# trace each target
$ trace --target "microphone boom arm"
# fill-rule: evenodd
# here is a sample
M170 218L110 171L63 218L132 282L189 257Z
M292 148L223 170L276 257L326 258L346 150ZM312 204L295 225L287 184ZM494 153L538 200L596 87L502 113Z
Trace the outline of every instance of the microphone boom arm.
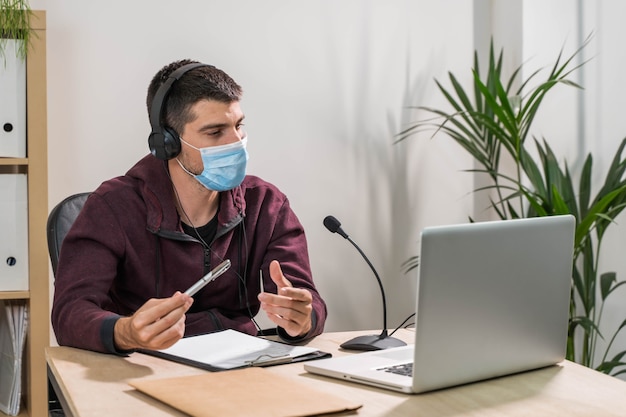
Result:
M358 336L341 344L340 347L345 349L370 351L402 346L407 346L404 341L389 336L387 328L387 310L385 292L380 278L376 270L370 261L364 253L359 247L348 235L341 227L341 223L334 217L329 215L324 218L323 225L332 233L337 233L350 242L358 251L367 263L377 279L381 292L383 304L383 329L380 335L368 335Z
M387 314L386 299L384 290L382 282L376 270L370 261L364 253L356 243L348 236L346 238L357 250L361 255L368 265L374 274L377 280L380 290L382 296L383 308L383 329L379 337L379 338L383 338L387 337Z

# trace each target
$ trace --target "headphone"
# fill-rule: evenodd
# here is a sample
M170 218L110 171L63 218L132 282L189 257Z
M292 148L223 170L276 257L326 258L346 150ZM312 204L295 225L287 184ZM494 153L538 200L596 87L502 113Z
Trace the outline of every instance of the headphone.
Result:
M148 140L150 152L157 158L163 160L168 160L176 157L181 152L181 144L179 134L173 129L167 126L164 126L161 122L165 108L166 99L174 83L190 70L209 65L201 63L191 63L182 66L171 73L165 82L158 89L152 101L149 116L151 131Z

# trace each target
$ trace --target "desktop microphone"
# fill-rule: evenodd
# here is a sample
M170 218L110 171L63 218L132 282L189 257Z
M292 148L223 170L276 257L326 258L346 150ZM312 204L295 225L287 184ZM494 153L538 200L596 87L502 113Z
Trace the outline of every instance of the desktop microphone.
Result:
M359 247L348 235L341 227L341 223L334 217L330 215L323 219L324 226L332 233L337 233L349 241L358 251L365 260L373 272L378 282L382 296L383 306L383 330L380 335L375 335L359 336L343 343L340 346L345 349L364 351L370 351L379 350L406 345L406 343L398 339L388 336L387 323L387 311L385 295L382 283L377 272L367 257Z

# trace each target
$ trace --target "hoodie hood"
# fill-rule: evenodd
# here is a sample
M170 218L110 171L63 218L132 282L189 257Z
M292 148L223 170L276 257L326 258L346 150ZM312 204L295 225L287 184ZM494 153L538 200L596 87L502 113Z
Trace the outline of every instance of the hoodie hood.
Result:
M135 186L139 188L146 204L147 216L147 229L155 234L162 231L181 231L180 218L176 210L175 195L167 163L148 154L130 169L123 178L131 179L137 182ZM218 234L225 233L219 229L229 230L241 221L245 214L246 205L244 197L245 178L243 184L231 190L220 192L220 209L218 215Z

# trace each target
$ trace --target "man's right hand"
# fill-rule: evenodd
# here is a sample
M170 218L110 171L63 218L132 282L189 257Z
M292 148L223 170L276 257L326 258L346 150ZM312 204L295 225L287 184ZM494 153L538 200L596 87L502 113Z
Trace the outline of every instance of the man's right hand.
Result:
M163 299L150 299L131 316L120 318L116 323L114 329L114 340L117 350L131 350L140 348L154 350L166 349L183 337L185 329L185 314L193 302L193 298L185 294L178 292L171 297Z

